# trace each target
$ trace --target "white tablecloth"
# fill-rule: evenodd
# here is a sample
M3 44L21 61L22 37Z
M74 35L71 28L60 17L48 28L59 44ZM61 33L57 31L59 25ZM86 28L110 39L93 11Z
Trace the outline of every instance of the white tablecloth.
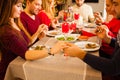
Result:
M98 71L92 68L86 64L81 60L77 58L68 57L67 55L67 57L62 54L64 53L59 53L61 54L57 54L54 56L49 56L45 58L33 61L26 61L19 57L18 57L9 64L5 78L5 80L101 80L101 72ZM34 45L43 44L51 46L57 41L53 39L55 38L45 38L41 40ZM98 55L98 52L93 52L92 54ZM95 40L94 38L93 40Z

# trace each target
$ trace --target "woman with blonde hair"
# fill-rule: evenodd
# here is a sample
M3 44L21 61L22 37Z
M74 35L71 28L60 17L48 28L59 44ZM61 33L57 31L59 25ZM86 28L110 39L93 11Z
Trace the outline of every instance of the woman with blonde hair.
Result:
M46 24L49 28L50 29L54 29L57 27L55 25L62 14L62 13L61 11L57 17L55 17L57 12L55 8L56 4L55 6L56 1L52 0L42 0L42 9L39 13L38 16L40 17L41 23Z

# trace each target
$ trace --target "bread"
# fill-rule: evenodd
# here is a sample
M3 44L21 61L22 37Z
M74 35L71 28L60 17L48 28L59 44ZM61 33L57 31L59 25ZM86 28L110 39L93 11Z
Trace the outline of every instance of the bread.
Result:
M85 47L90 49L98 47L95 45L97 44L88 43L88 45L87 43Z

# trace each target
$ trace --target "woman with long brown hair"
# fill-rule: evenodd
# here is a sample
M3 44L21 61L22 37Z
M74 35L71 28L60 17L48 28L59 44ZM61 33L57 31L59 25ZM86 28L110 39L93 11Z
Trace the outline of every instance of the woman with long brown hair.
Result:
M22 12L22 4L23 0L1 0L0 7L0 50L2 54L2 55L0 63L0 80L4 80L4 78L8 64L14 59L18 56L19 56L25 59L26 60L34 60L38 59L43 58L49 55L48 53L48 49L46 48L41 49L43 50L29 50L28 48L30 40L23 30L20 29L17 23L18 21L18 17L20 17L20 13ZM51 52L53 55L54 51L53 53L51 49Z

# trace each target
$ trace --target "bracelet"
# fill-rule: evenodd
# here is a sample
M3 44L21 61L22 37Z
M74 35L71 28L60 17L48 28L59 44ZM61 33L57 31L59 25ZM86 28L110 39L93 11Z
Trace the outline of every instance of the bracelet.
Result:
M48 49L48 54L54 56L54 54L50 53L50 48L46 48Z
M54 54L48 53L50 55L54 56Z

